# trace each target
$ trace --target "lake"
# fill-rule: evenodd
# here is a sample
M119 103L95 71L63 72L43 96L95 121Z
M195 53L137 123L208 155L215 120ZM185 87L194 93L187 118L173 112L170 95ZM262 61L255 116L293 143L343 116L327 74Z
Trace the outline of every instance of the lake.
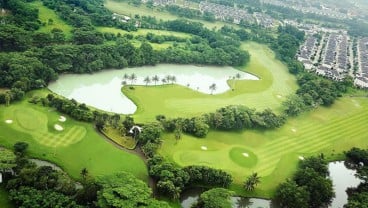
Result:
M202 66L186 65L162 64L154 66L148 66L115 70L106 70L92 74L71 74L61 75L58 80L49 84L48 88L52 91L67 98L75 100L108 112L112 112L122 114L132 114L136 111L137 107L132 101L121 92L122 82L135 85L146 85L144 80L147 76L151 78L156 75L160 78L157 83L151 82L149 85L171 84L160 81L168 75L176 77L176 84L181 85L206 94L218 94L223 93L231 89L226 80L232 79L239 73L240 79L255 80L259 80L256 76L237 70L231 67ZM124 79L124 74L130 75L134 73L137 76L136 80ZM209 86L216 83L216 90L212 91Z
M357 187L361 181L355 176L356 171L354 170L348 169L345 165L344 161L340 161L336 162L329 162L328 167L330 174L330 178L332 179L335 192L336 196L333 200L329 208L342 208L347 202L348 197L346 193L346 189L350 187ZM235 208L245 207L248 208L276 208L277 206L273 204L271 200L260 199L258 198L235 197L231 197L232 207ZM182 193L181 200L181 206L184 208L190 208L192 204L198 200L200 194L206 190L203 189L195 188L186 191Z

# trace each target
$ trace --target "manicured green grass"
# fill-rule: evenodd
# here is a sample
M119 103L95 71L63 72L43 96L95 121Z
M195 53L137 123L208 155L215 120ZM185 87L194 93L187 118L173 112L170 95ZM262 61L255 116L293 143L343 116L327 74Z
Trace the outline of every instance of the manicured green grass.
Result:
M142 5L137 7L133 5L126 2L119 2L111 0L106 0L104 6L105 4L105 7L114 12L120 14L128 15L128 16L132 17L136 14L143 16L152 16L158 18L156 19L169 20L174 20L180 18L180 17L174 15L169 13L170 12L160 10L159 8L150 8L146 7L143 3ZM195 19L191 21L201 22L203 24L208 28L215 28L219 29L225 25L231 25L234 27L238 28L238 25L222 22L217 21L215 22L210 22L202 20L195 20Z
M43 5L41 1L35 1L29 4L31 5L31 6L38 9L39 11L39 18L41 22L45 24L45 25L40 27L39 31L44 32L50 32L55 28L61 29L63 31L67 38L71 36L71 30L74 29L63 20L52 10ZM53 19L53 24L48 24L49 19Z
M256 155L252 152L248 150L241 147L233 147L229 152L229 156L232 161L238 165L247 168L251 168L255 166L256 165L258 160Z
M133 138L122 136L118 129L113 128L108 126L109 127L105 127L103 131L104 134L113 141L123 147L129 149L133 149L136 147L136 143Z
M278 110L286 96L295 92L297 85L294 77L288 73L286 66L279 61L275 59L275 56L269 48L263 45L252 42L242 44L242 47L250 52L251 56L250 63L246 66L238 69L257 75L261 79L256 81L250 80L239 80L235 82L235 90L217 95L210 95L201 93L182 86L176 85L146 86L136 86L134 90L127 88L123 88L123 92L139 107L134 115L135 120L140 122L153 121L156 115L163 114L169 117L186 117L198 115L208 112L212 112L221 107L229 105L242 104L260 110L267 108ZM229 85L233 86L234 82L230 79Z
M80 169L87 168L90 174L94 176L107 175L122 171L130 172L141 179L147 180L147 169L143 161L136 155L131 154L118 149L112 144L107 141L95 131L92 124L76 121L67 116L67 120L63 122L58 121L60 114L53 109L28 103L27 98L21 102L12 104L8 107L0 105L0 144L10 148L18 141L23 141L29 143L29 152L31 156L53 162L60 166L74 178L79 178ZM47 90L42 90L29 93L41 96L48 92ZM55 123L63 126L64 130L60 132L54 129ZM12 125L4 122L9 119L13 120Z
M101 32L107 32L116 34L120 33L122 35L129 33L134 35L135 36L142 35L144 36L148 34L148 33L152 33L156 35L161 35L174 36L184 38L189 38L192 36L189 34L178 32L162 30L146 29L138 29L138 31L133 31L129 32L121 29L109 27L97 27L96 29Z
M205 139L199 139L186 135L181 140L177 142L172 134L168 134L164 135L164 141L159 152L165 157L181 166L194 165L207 165L215 168L219 168L229 172L234 176L235 182L231 188L241 194L264 197L268 197L272 196L278 184L286 180L296 170L299 159L299 155L305 157L322 153L329 159L334 159L341 156L342 152L354 147L368 148L366 140L368 136L368 127L367 123L368 115L368 98L358 98L344 97L335 103L332 107L328 108L320 107L310 112L289 120L282 128L268 131L258 131L252 130L241 132L229 132L211 131ZM262 177L261 182L254 193L246 193L241 187L246 177L255 171ZM256 164L253 167L245 166L246 162L242 161L242 157L232 155L242 150L234 152L234 148L244 148L246 152L254 153L257 158ZM200 146L207 146L209 151L203 151Z
M3 208L13 208L15 207L10 201L8 198L8 193L3 186L0 186L0 207Z

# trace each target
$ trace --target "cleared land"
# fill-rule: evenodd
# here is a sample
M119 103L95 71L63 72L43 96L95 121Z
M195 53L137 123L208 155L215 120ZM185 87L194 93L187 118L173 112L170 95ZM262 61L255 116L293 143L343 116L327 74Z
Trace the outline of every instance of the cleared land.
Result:
M123 92L139 107L134 115L135 120L140 122L153 121L156 115L162 114L171 117L176 117L181 116L185 117L198 115L207 112L211 112L223 106L230 105L240 104L259 109L271 108L276 110L280 108L280 104L285 98L288 95L295 92L297 85L293 76L289 74L286 66L276 59L274 54L267 46L253 42L249 42L242 45L244 49L248 50L251 55L250 63L246 66L238 69L257 75L261 79L256 81L248 80L227 81L231 87L235 85L235 90L217 95L210 95L201 93L182 86L174 85L148 86L136 86L134 90L123 88Z
M127 15L133 17L137 14L143 16L152 16L158 18L156 19L169 20L174 20L180 18L166 11L162 11L156 8L149 8L147 7L143 4L139 6L135 6L131 4L128 4L128 2L119 2L111 0L106 0L104 6L115 13ZM218 29L224 26L225 25L231 25L235 27L239 27L236 25L217 21L215 22L210 22L202 20L191 20L193 21L200 22L204 24L207 28L211 28L211 29L216 27Z
M160 153L168 159L182 166L191 165L205 165L226 170L234 176L236 184L232 188L240 193L249 194L242 191L241 185L245 178L253 172L257 172L262 177L260 185L256 190L256 195L264 197L272 196L276 186L290 176L296 169L299 158L299 156L304 156L316 155L322 153L328 158L335 159L342 155L337 154L354 147L368 148L366 141L368 134L368 126L367 122L368 116L368 98L356 98L344 97L330 108L325 108L321 107L311 112L289 120L282 128L271 131L218 132L213 131L204 139L199 139L186 135L178 142L174 139L174 135L168 134L164 135L164 140ZM249 157L243 157L242 152L239 148L243 148L245 152L250 152ZM204 145L208 147L208 151L202 151L200 147ZM252 164L256 161L255 165Z
M0 106L0 143L5 146L11 148L17 141L24 141L30 144L29 151L31 156L53 162L61 167L74 178L79 178L79 174L82 168L87 168L90 174L94 176L114 174L119 171L127 171L144 180L147 180L147 169L143 161L136 155L131 154L118 149L108 142L103 139L95 130L91 124L82 122L78 122L68 117L65 122L59 122L60 114L53 109L31 104L26 100L12 105L8 107ZM62 126L64 130L59 132L54 129L55 122ZM47 90L32 92L44 97ZM9 119L13 120L13 124L4 122Z
M67 37L71 37L71 31L73 28L64 21L52 10L43 5L41 1L37 1L30 3L31 6L38 9L39 11L39 18L40 20L44 25L40 27L39 31L42 32L50 32L55 28L61 29ZM48 24L50 19L52 19L52 24Z

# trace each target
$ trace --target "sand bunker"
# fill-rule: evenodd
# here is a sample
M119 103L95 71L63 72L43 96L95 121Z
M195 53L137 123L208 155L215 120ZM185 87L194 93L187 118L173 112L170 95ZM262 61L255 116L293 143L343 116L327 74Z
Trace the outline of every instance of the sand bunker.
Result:
M59 131L63 131L65 129L63 127L58 124L55 124L54 126L55 130Z
M279 95L278 93L277 98L282 98L282 95Z
M291 129L292 132L296 132L297 130L294 128Z
M249 157L249 154L244 152L244 153L241 154L245 157Z
M60 122L65 122L66 120L67 119L63 116L60 116L59 119Z
M303 156L299 156L299 160L304 160L305 158Z
M5 123L9 124L13 123L13 120L5 120Z
M203 150L207 150L208 148L205 146L201 146L202 151Z

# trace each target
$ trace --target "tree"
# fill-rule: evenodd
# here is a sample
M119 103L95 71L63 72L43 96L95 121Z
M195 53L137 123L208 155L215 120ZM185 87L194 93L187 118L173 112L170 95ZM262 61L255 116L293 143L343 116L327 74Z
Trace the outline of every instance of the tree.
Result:
M238 73L232 78L234 79L233 83L234 81L233 89L235 89L236 80L235 79L239 80L241 78L241 74L239 73Z
M10 190L9 195L10 200L15 203L16 207L31 208L37 207L44 208L52 207L75 208L81 208L81 206L77 205L71 198L65 195L59 193L52 190L38 190L34 188L25 186L26 187L20 187L20 189L14 189Z
M28 143L24 142L18 142L14 144L14 151L15 153L20 155L23 156L24 156L25 153L28 148L29 144L28 146Z
M124 73L123 77L124 81L128 80L130 76L126 73Z
M87 177L89 173L87 169L88 168L83 168L81 171L80 175L81 175L84 180L86 180Z
M102 190L98 192L98 203L99 207L105 208L109 207L122 208L133 208L140 207L142 208L147 207L147 208L151 207L151 204L155 204L160 203L161 207L166 208L171 207L166 203L157 201L151 197L152 193L151 189L142 181L135 178L131 173L121 172L111 176L106 176L99 179L99 182L102 186Z
M137 78L137 77L135 73L133 73L129 76L130 82L131 80L131 84L132 86L134 82Z
M282 103L284 110L285 114L289 116L295 116L299 114L305 110L306 109L306 105L305 105L303 100L300 96L296 95L291 95L287 97L287 99Z
M155 86L158 81L159 81L159 77L156 75L155 74L152 78L152 82L153 80L155 82Z
M0 148L0 171L2 172L7 171L16 166L15 162L16 158L15 154L11 151L7 149L3 148Z
M248 177L244 184L244 188L248 191L253 191L260 181L260 178L257 173L254 173Z
M207 191L201 194L198 200L197 204L194 205L194 207L199 208L230 208L232 207L231 203L230 198L233 194L233 192L223 188L215 188Z
M151 80L149 76L145 77L144 82L146 83L146 87L151 81Z
M295 207L302 208L309 208L309 204L308 206L310 195L309 197L309 192L304 188L306 187L299 187L295 182L291 180L287 180L287 181L283 183L278 187L276 191L275 198L281 207L288 208L297 208Z
M172 75L174 76L171 76L171 82L172 84L176 82L176 76Z
M211 94L213 94L213 93L217 88L216 84L214 82L213 84L209 86L210 91L211 89Z

